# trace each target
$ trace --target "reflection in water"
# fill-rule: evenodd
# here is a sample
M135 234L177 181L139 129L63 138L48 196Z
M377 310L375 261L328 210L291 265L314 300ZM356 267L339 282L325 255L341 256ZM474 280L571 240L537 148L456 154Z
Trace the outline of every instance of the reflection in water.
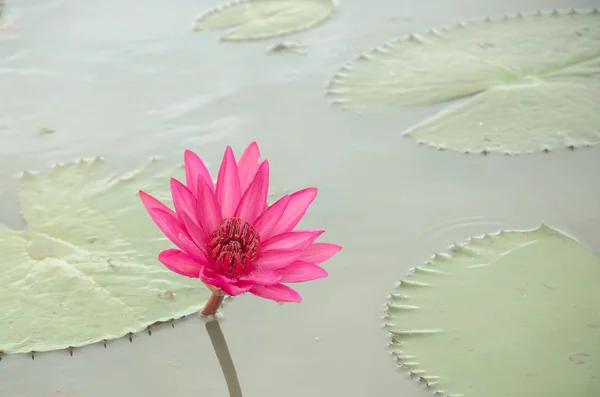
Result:
M223 334L218 321L214 320L212 321L207 319L206 325L206 329L209 335L225 378L228 388L231 397L242 397L241 389L235 368Z

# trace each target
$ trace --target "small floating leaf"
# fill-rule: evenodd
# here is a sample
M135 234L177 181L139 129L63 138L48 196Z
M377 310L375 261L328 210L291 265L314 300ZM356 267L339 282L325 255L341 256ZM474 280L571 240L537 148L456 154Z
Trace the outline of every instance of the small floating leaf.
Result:
M144 189L169 203L168 178L172 176L183 178L181 169L148 176L153 162L117 179L108 175L109 165L99 158L66 165L59 165L39 174L24 173L20 198L23 215L28 225L28 231L19 231L0 225L0 325L0 348L6 353L40 352L59 349L68 349L96 342L104 342L144 330L153 323L183 316L200 310L209 294L200 281L179 276L166 269L157 260L157 252L172 245L152 223L138 197L137 189Z
M358 58L338 72L330 82L329 93L342 106L360 111L394 110L401 106L420 106L461 99L433 117L409 129L406 133L419 141L438 148L486 154L492 152L525 153L592 145L600 143L600 103L597 99L600 91L600 11L578 12L511 16L496 20L488 19L430 32L422 37L413 36L392 42Z
M221 40L246 40L261 39L290 34L305 30L326 20L334 11L335 7L332 0L248 0L246 1L235 1L210 10L199 17L196 22L195 30L210 30L230 28Z
M427 280L427 286L418 287L401 282L391 296L385 321L392 340L392 349L400 366L417 375L434 390L443 395L472 397L591 396L600 389L600 330L592 325L600 322L600 258L572 239L549 227L543 226L531 232L507 232L472 240L467 245L469 251L455 250L449 259L439 263L434 258L431 265L444 270L445 274L415 273L411 279ZM411 310L398 310L399 306L415 308Z

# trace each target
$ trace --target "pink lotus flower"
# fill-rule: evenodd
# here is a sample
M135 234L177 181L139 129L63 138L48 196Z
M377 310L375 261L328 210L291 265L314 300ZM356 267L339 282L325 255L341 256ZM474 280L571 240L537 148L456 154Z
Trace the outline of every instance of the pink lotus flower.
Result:
M163 250L157 258L169 269L184 276L201 279L213 292L213 297L225 294L235 296L246 292L279 302L301 302L301 295L285 284L312 280L328 276L327 272L318 265L330 258L340 250L341 246L314 241L325 231L321 230L293 230L317 195L317 188L307 188L282 197L272 205L266 206L269 183L269 164L266 160L261 162L258 145L254 141L246 149L237 164L231 147L226 148L215 186L208 170L200 158L189 150L185 152L186 185L171 178L171 190L175 211L142 190L140 196L145 207L158 227L179 248ZM220 299L210 314L214 314L219 304Z

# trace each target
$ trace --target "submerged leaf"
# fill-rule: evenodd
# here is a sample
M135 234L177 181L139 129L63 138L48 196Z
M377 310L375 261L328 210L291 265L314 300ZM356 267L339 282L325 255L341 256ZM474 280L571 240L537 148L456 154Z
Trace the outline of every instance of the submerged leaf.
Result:
M152 223L138 197L138 189L149 191L170 204L168 180L170 176L183 177L183 170L148 176L154 161L118 179L108 175L109 166L103 159L97 159L58 166L38 174L24 173L20 198L23 214L28 226L27 231L16 231L0 225L0 249L2 253L0 268L0 348L6 353L38 352L79 346L120 337L132 332L139 332L156 322L180 317L200 310L210 293L198 279L184 278L169 271L156 260L157 252L172 245Z
M600 87L600 12L596 10L584 13L575 12L512 16L496 20L487 19L430 32L423 37L415 36L389 43L361 56L338 72L330 82L329 93L340 105L361 111L392 110L401 106L420 106L460 99L437 115L408 130L407 134L431 146L469 152L496 152L521 153L592 145L600 142L600 102L597 98Z
M195 30L210 30L226 28L230 28L222 38L224 40L244 40L261 39L290 34L307 29L324 21L332 14L335 8L332 0L248 0L246 1L235 1L210 10L199 17L196 22Z
M391 296L386 317L386 325L392 335L392 348L399 365L420 378L440 394L450 396L522 397L541 396L555 397L572 396L593 396L600 387L600 291L600 258L570 238L546 226L530 232L505 232L472 239L467 245L454 245L449 255L437 255L424 266L417 268L407 281L401 281Z

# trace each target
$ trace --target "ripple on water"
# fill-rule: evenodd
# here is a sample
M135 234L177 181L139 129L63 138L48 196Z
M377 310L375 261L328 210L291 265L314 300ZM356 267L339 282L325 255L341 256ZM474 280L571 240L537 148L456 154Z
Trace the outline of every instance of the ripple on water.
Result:
M423 232L420 237L426 238L437 247L451 244L457 242L465 242L469 237L478 236L487 233L495 233L501 230L511 230L531 227L531 225L525 225L523 221L517 218L509 217L497 217L481 215L472 215L450 219L436 223L426 228Z

